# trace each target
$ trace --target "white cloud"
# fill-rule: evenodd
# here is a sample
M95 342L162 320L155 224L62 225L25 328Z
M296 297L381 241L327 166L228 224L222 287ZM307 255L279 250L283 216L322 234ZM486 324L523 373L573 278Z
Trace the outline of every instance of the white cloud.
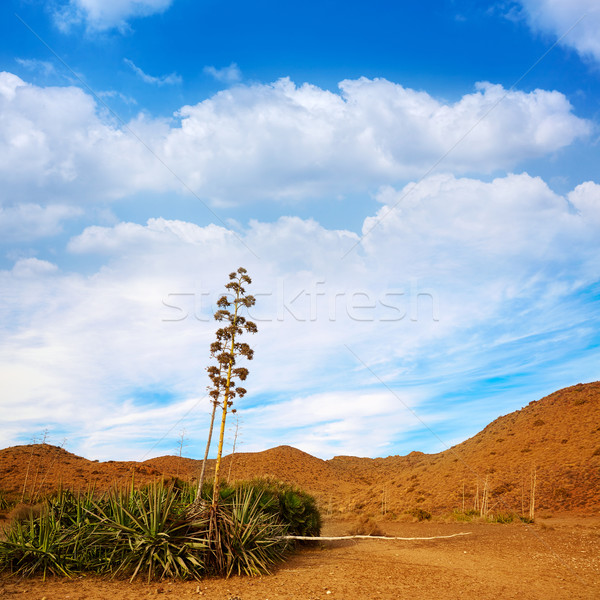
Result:
M17 76L8 72L0 72L0 94L5 100L10 101L14 100L18 88L27 86L29 84L26 83Z
M28 84L10 73L0 73L0 176L4 184L0 194L0 203L13 202L17 198L37 197L40 189L44 189L44 201L53 203L76 202L115 198L140 189L160 189L164 184L153 175L156 165L152 158L142 152L139 142L109 122L103 121L97 114L97 106L92 97L75 87L50 87L42 88ZM153 143L152 135L164 136L159 121L152 122L152 134L148 133L143 120L137 120L137 126L149 143Z
M173 0L70 0L67 4L61 6L55 10L54 15L55 22L60 29L67 31L74 25L84 23L89 30L100 31L116 28L122 31L128 29L128 23L131 19L149 16L157 13L161 13L168 9Z
M528 158L552 154L590 132L592 124L575 116L566 97L557 91L509 92L497 85L484 84L452 105L443 103L426 94L383 80L342 81L339 95L307 84L298 87L286 78L269 85L235 86L195 105L181 108L177 124L140 115L128 125L153 153L122 127L100 116L95 100L76 87L36 87L7 72L0 74L0 173L5 197L28 197L42 187L50 202L109 200L140 192L186 191L182 181L202 198L215 202L242 202L357 193L419 177L450 150L438 168L468 174L509 168Z
M168 85L180 84L182 81L181 77L175 73L164 76L157 77L146 74L143 70L134 64L131 60L124 58L124 62L146 83L159 86Z
M82 209L74 206L58 205L41 206L37 204L26 203L14 206L0 207L0 235L5 242L14 241L33 240L59 234L62 230L62 225L65 220L75 218L83 213Z
M39 72L46 76L50 75L55 73L55 65L49 62L36 59L29 59L15 58L16 62L27 70Z
M577 186L568 196L569 200L578 212L586 222L593 223L600 225L600 185L594 182L589 181Z
M13 437L20 423L22 435L33 436L44 423L61 430L78 445L80 435L98 456L137 457L140 442L161 439L193 403L201 402L186 426L191 436L201 440L204 429L207 350L214 334L212 311L230 270L242 265L249 269L258 301L254 314L260 332L250 340L256 351L247 386L250 394L237 406L245 411L246 447L291 443L321 455L389 453L398 448L397 437L420 426L407 416L402 402L383 388L382 380L431 425L441 417L427 412L424 402L444 389L456 389L479 374L489 376L542 367L551 358L573 370L579 346L597 330L597 309L576 293L596 283L599 260L600 185L588 181L564 197L553 193L542 180L522 173L487 182L437 175L404 190L382 189L380 212L365 221L364 232L381 220L356 250L341 258L358 239L355 233L326 229L314 221L287 217L272 223L253 222L241 237L260 258L254 257L229 229L154 218L144 225L123 222L111 227L89 227L70 241L69 251L94 254L104 265L86 278L59 271L53 264L37 259L21 259L11 271L0 272L2 327L0 358L4 387L11 390L3 404ZM173 396L162 403L147 397L150 389ZM0 432L3 445L15 441ZM499 406L492 406L490 418L498 415ZM379 434L366 436L364 427ZM164 406L175 407L170 417Z
M12 274L19 278L43 277L43 276L56 273L59 270L57 266L47 261L34 258L25 258L23 259L19 259L15 264L12 270Z
M274 404L254 407L243 411L244 429L245 438L249 438L244 451L262 451L273 445L268 441L273 437L281 437L282 431L286 432L286 443L322 458L329 458L340 453L356 456L364 456L366 451L375 452L384 456L393 452L389 444L422 424L410 410L423 400L423 394L413 390L401 390L396 397L389 390L369 392L358 391L351 394L340 392L314 394L306 396L298 395ZM426 418L431 425L432 419Z
M218 69L213 66L207 66L203 69L205 73L215 78L216 80L227 83L235 83L241 81L241 71L236 63L231 63L229 66Z
M100 98L118 98L126 104L133 105L137 104L137 100L135 98L126 95L118 91L114 90L105 90L107 91L102 91L97 94Z
M561 93L538 90L529 94L505 91L501 86L482 85L476 93L465 96L457 104L445 105L429 96L386 81L362 79L340 83L341 96L306 84L298 87L286 79L269 86L236 87L199 104L181 109L181 129L173 131L166 143L166 151L187 174L193 188L214 198L236 198L252 189L258 197L297 197L365 189L373 185L421 175L451 149L439 168L461 172L487 172L512 166L527 157L538 156L558 150L590 130L586 123L573 117L570 105ZM504 97L486 118L487 112ZM467 140L460 141L471 130Z
M526 17L533 30L545 32L560 38L574 25L576 26L561 40L561 44L575 49L581 56L600 61L600 37L597 33L600 29L600 9L597 0L519 0L525 11Z

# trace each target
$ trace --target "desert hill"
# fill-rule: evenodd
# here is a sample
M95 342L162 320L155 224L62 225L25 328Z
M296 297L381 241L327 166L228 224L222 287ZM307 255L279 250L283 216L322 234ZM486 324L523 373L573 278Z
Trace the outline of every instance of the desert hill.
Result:
M528 511L530 494L534 475L536 486L536 508L549 511L597 512L600 508L600 381L563 389L510 414L497 419L472 438L438 454L411 453L407 455L373 459L341 456L325 461L288 446L280 446L263 452L239 453L224 458L223 475L236 479L267 475L297 484L311 492L318 498L325 512L340 513L356 512L397 514L416 508L439 513L462 507L472 508L478 493L480 498L485 486L489 491L489 506L492 511ZM0 450L0 491L7 497L19 498L23 495L38 494L56 488L60 483L67 488L84 489L91 485L103 490L113 484L142 484L158 477L196 478L199 472L200 461L172 456L165 456L141 462L91 461L54 446L46 444L13 447Z

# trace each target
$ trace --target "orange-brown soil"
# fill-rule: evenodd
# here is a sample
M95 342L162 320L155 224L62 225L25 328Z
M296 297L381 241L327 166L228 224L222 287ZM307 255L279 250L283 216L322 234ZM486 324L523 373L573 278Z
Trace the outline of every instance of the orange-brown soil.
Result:
M414 536L444 535L460 531L473 531L472 535L457 538L412 542L371 540L332 542L301 549L272 576L196 582L128 583L88 577L75 581L1 580L0 595L18 594L21 598L71 599L138 598L165 592L174 598L195 596L226 600L343 598L347 599L406 598L600 598L600 382L566 388L511 414L499 418L474 437L442 453L431 455L420 453L376 459L345 457L322 460L287 446L256 453L242 453L225 459L224 474L233 460L231 474L234 479L268 475L300 485L315 495L327 520L324 533L346 534L359 515L371 515L380 520L379 526L387 535ZM64 487L84 489L93 484L99 490L117 484L144 483L159 477L195 478L199 470L199 461L167 456L141 462L94 462L47 444L0 449L0 493L18 500L24 492L37 495L56 488L60 481ZM516 524L455 523L448 516L453 509L473 508L476 495L487 485L491 514L511 511L528 514L534 472L536 525ZM412 523L405 513L419 507L434 514L432 522Z
M521 524L504 525L475 523L457 524L431 522L415 523L384 522L379 524L386 534L413 537L445 535L468 530L472 535L447 539L423 541L364 540L317 543L299 550L271 575L257 578L241 577L183 582L179 581L145 582L112 581L106 578L88 577L72 580L52 578L44 582L40 579L0 579L0 597L43 600L135 600L148 597L201 598L216 600L431 600L464 598L481 600L514 599L524 600L595 599L600 597L600 518L553 518L532 526ZM349 522L329 521L323 534L345 534L350 526Z

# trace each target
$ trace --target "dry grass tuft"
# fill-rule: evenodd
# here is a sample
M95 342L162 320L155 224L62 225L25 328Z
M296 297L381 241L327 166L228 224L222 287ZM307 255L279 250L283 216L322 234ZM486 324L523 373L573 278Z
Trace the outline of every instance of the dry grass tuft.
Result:
M7 518L8 521L23 521L33 517L34 519L40 517L43 511L43 504L30 505L32 504L19 503L8 513Z
M381 536L385 535L379 527L377 523L371 518L363 515L355 525L349 530L349 535L358 535Z

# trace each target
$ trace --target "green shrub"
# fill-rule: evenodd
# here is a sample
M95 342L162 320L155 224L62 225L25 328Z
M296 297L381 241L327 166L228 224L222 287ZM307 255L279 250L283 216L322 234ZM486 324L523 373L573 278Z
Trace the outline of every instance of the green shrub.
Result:
M517 517L521 522L529 524L533 524L535 521L534 519L521 515Z
M277 517L281 522L287 526L288 534L293 535L319 537L322 524L322 520L314 497L293 485L270 478L258 478L253 480L236 484L239 490L251 489L256 494L261 494L261 504L265 511Z
M506 513L502 513L492 514L488 515L487 520L493 523L512 523L515 519L519 519L517 515L513 513L508 512Z

